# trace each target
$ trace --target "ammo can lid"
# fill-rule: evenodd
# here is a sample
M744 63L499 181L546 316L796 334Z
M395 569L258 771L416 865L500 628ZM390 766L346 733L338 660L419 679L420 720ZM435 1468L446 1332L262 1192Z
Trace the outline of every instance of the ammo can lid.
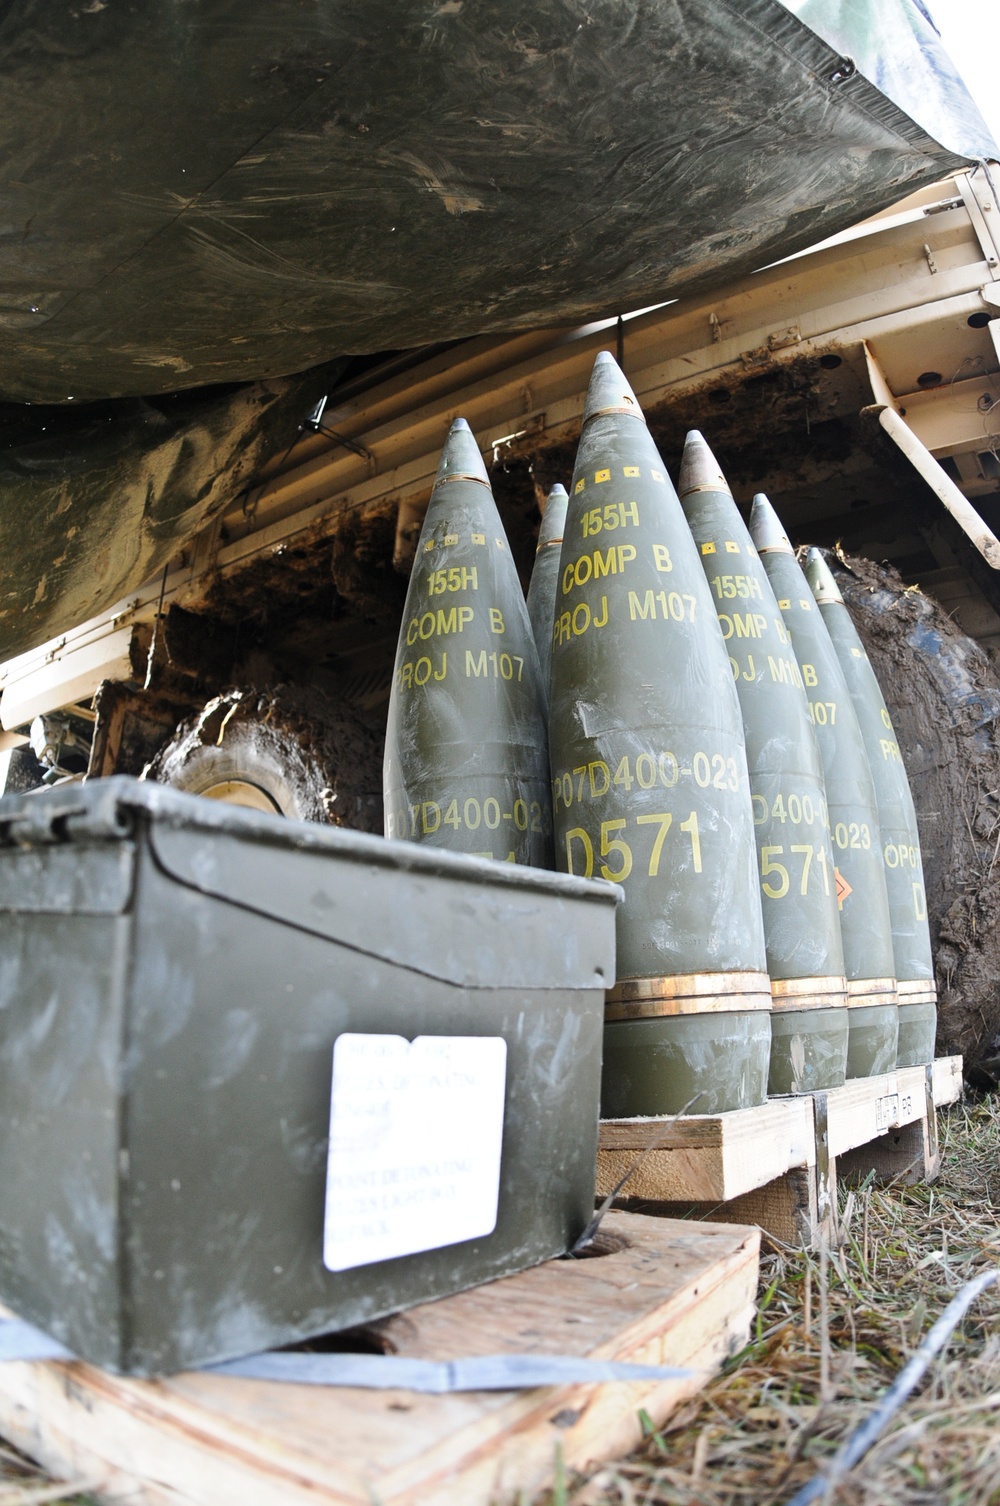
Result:
M614 980L614 913L623 893L615 884L496 861L231 806L123 775L0 799L0 865L23 850L121 842L145 832L157 866L173 880L200 893L414 971L468 988L608 988ZM318 895L314 863L299 887L287 858L294 853L324 858L348 874ZM247 863L247 844L276 852L275 864Z

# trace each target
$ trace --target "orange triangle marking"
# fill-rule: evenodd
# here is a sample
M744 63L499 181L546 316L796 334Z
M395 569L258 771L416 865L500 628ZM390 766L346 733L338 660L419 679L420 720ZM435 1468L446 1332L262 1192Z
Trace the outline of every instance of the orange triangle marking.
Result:
M844 901L853 891L852 887L835 866L836 893L838 905L838 910L842 910Z

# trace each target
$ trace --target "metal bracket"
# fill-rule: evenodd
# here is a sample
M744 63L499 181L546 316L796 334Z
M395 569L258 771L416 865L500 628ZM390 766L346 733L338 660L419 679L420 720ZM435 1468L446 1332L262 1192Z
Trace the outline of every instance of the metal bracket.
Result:
M774 351L790 347L801 342L801 333L798 326L794 325L768 334L767 345L769 350Z
M875 415L881 427L929 487L988 564L994 569L1000 569L1000 541L980 514L905 421L898 410L897 402L876 359L867 342L863 342L870 384L876 403L861 412Z
M1000 211L994 201L994 197L988 177L978 169L974 169L956 180L986 263L993 278L1000 278Z
M933 1063L928 1063L925 1067L926 1138L927 1146L927 1158L932 1167L937 1160L939 1151L938 1131L934 1093L934 1079Z
M829 1224L832 1237L835 1218L832 1195L830 1168L830 1150L828 1096L824 1091L812 1094L814 1120L817 1211L817 1224L819 1229Z

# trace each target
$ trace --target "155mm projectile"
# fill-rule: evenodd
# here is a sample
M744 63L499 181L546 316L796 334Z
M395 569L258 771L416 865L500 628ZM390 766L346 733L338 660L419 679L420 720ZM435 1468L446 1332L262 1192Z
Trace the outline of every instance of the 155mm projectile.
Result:
M547 700L550 672L555 605L558 588L560 555L569 498L565 488L557 483L549 493L541 523L535 559L526 601L533 634L538 654L542 690Z
M917 821L910 787L899 746L879 684L845 602L821 552L813 548L808 554L806 574L834 644L864 736L876 792L892 932L899 1005L898 1066L922 1065L933 1059L936 1028L936 994Z
M774 509L762 493L753 502L749 529L768 575L796 653L823 764L834 857L849 1006L848 1078L885 1074L896 1065L898 1024L894 954L876 795L864 741L847 683L821 612Z
M687 435L677 489L713 596L741 706L754 814L767 960L772 990L772 1041L768 1087L771 1094L797 1093L840 1086L845 1078L848 1044L847 991L822 764L799 668L768 577L713 453L698 430Z
M536 653L524 598L478 446L464 418L454 420L444 448L419 541L406 600L390 700L384 772L386 835L544 868L551 866L551 818L544 711Z
M560 561L550 688L550 741L557 862L568 871L613 880L625 889L618 915L618 982L608 997L602 1111L606 1117L729 1110L764 1101L770 1040L770 1000L755 862L752 813L739 706L712 599L679 503L631 388L611 355L601 352L588 391Z

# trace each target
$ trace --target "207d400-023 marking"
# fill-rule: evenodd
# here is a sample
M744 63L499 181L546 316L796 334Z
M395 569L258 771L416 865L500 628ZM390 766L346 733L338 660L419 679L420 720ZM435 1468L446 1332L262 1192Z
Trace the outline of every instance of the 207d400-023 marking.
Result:
M674 753L666 751L657 754L643 753L635 757L625 756L620 759L613 775L609 764L603 760L596 760L556 775L552 782L554 810L568 809L574 804L601 799L616 787L628 792L636 785L644 791L655 787L674 788L682 777L691 777L699 788L713 787L737 792L740 787L740 772L735 758L716 753L711 755L699 750L694 753L690 767L682 767Z

